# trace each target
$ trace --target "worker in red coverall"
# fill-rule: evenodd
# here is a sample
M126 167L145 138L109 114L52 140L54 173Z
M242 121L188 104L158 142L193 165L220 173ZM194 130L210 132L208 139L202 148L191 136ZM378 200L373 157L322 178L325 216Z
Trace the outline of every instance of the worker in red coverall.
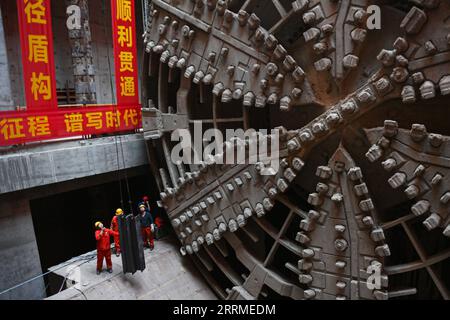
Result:
M149 211L144 203L140 203L139 206L139 217L141 225L142 237L143 237L144 247L149 247L151 251L152 250L154 249L154 241L153 237L154 227L153 219Z
M119 228L118 217L122 215L123 215L123 211L120 207L118 210L117 208L115 215L112 219L110 227L111 230L117 232L118 234L114 236L115 252L115 253L117 257L120 255L121 251L120 245Z
M142 199L142 203L146 206L146 208L150 213L153 221L153 225L154 227L152 231L152 233L154 240L158 240L158 230L159 226L157 222L158 222L158 218L156 217L154 213L151 209L149 201L150 201L150 199L149 197L145 195Z
M95 225L96 230L95 233L95 237L97 241L97 276L102 272L103 260L105 257L107 266L107 272L112 273L111 249L110 246L110 237L113 236L118 235L118 233L109 229L105 228L101 222L96 222Z

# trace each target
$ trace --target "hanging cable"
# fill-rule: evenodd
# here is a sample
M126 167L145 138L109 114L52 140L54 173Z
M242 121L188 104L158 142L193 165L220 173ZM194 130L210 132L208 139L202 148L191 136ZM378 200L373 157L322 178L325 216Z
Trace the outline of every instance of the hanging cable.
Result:
M128 201L130 209L130 213L134 215L133 209L133 205L132 203L130 190L129 185L128 176L126 168L126 164L123 150L123 146L121 137L119 137L120 144L121 148L122 158L124 166L124 170L125 180L128 198Z
M62 290L64 286L65 282L67 279L67 278L74 269L79 267L84 264L90 262L93 258L94 260L95 256L90 257L90 258L83 262L78 265L74 266L71 270L66 273L66 275L65 275L60 288L58 291L59 294Z
M118 149L117 136L115 136L116 157L117 161L117 173L119 184L120 200L121 204L121 208L124 208L123 194L121 177L120 170L120 164L119 153Z
M117 169L117 174L119 185L120 198L121 208L124 208L123 192L121 172L120 167L119 146L118 139L117 135L114 135L116 151ZM109 46L106 46L107 54L108 66L111 92L111 96L114 101L114 87L112 77L112 72L111 61L110 57ZM105 39L108 39L107 28L106 23L107 19L103 19L103 27L104 31ZM102 16L106 16L106 0L102 0ZM116 115L118 111L117 108L117 104L112 101L114 106L114 112ZM125 170L125 163L124 168Z
M72 261L70 261L63 265L57 268L38 275L30 279L20 283L14 286L4 290L0 292L0 296L8 292L18 288L26 284L36 280L49 274L59 270L68 266L75 262L88 259L89 261L96 257L96 253L91 255L85 256L79 257L79 258Z
M133 207L132 203L128 177L125 158L124 156L123 145L121 137L116 134L115 136L116 154L117 161L118 165L118 174L120 194L121 203L121 207L124 208L123 194L122 181L120 173L120 160L118 146L120 143L120 147L122 156L123 168L124 174L129 206L131 215L133 213ZM110 75L111 92L113 96L114 94L112 78L112 72L111 61L109 51L109 49L107 49L108 66ZM106 0L102 0L102 5L103 15L106 16ZM117 99L115 99L114 108L114 113L117 114L118 112L117 103ZM104 19L104 25L105 39L107 39L106 24L106 19Z

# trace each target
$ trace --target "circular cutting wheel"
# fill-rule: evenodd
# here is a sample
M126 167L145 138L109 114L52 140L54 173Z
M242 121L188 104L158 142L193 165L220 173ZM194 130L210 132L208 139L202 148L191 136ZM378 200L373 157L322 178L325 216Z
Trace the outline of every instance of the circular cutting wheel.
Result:
M356 0L238 0L155 0L151 2L148 27L144 36L147 54L144 68L145 104L143 111L144 130L152 169L161 191L160 205L165 208L180 242L180 254L190 257L220 298L229 299L449 299L450 239L450 134L448 105L450 92L450 2L435 0L394 1ZM181 128L202 144L202 136L196 137L197 128L203 133L210 129L275 130L280 139L279 169L268 175L262 174L263 163L221 164L222 150L209 159L193 164L174 162L171 156L178 146L170 137ZM250 149L248 141L239 138L227 141L223 149Z

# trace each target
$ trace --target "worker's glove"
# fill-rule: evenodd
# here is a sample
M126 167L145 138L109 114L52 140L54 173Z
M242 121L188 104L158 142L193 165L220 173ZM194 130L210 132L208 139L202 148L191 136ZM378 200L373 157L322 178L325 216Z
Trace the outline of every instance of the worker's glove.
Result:
M151 224L151 232L153 233L155 229L154 224Z

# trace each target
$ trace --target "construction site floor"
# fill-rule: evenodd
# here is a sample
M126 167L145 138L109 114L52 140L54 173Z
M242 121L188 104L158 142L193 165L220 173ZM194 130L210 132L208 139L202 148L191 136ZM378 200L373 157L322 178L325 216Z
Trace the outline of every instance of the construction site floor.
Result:
M189 259L180 255L177 240L170 236L155 242L155 250L144 249L146 267L143 272L137 271L134 275L128 274L123 274L121 257L112 256L113 268L113 273L109 273L104 270L100 275L96 275L96 265L95 250L48 269L65 279L70 287L48 298L50 300L205 300L218 299L193 265Z

